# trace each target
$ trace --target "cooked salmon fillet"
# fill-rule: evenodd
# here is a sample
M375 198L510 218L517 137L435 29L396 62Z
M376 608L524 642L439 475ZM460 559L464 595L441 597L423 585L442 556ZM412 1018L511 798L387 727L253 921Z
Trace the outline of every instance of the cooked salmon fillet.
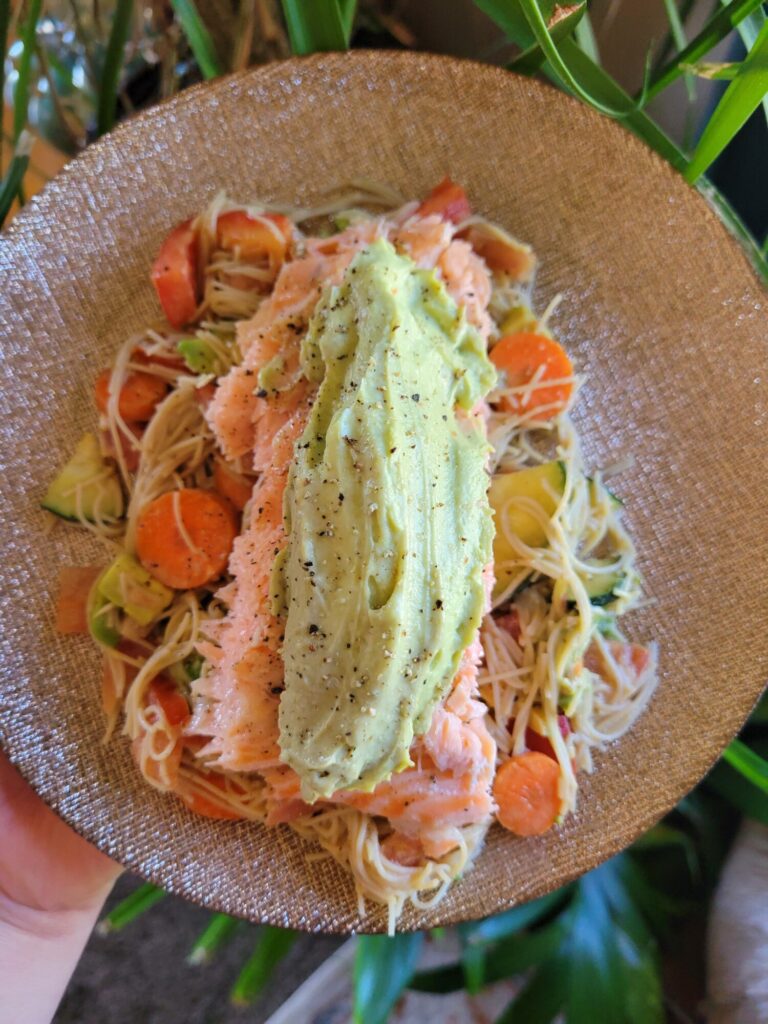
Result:
M339 284L354 255L377 238L386 238L423 268L435 269L456 301L486 337L490 324L487 307L491 289L487 268L466 243L453 239L451 225L434 216L365 220L328 239L308 238L302 255L281 267L273 292L250 321L238 325L237 341L244 360L221 381L205 415L227 458L250 457L259 475L242 534L236 541L228 568L234 579L221 595L230 608L225 619L208 623L204 653L214 667L196 686L196 712L187 731L210 738L199 756L226 770L261 773L268 787L269 824L292 820L312 810L299 797L299 778L280 761L278 711L283 679L281 622L271 613L269 591L273 561L285 542L282 518L282 500L294 443L305 425L313 393L299 371L299 344L324 287ZM429 731L412 745L411 766L366 793L346 791L335 794L332 801L389 819L400 839L389 843L397 857L441 856L461 843L460 827L487 821L494 810L491 789L497 748L483 721L483 706L476 698L480 645L476 641L466 652L445 705L436 710ZM259 374L277 368L279 383L277 391L260 386Z

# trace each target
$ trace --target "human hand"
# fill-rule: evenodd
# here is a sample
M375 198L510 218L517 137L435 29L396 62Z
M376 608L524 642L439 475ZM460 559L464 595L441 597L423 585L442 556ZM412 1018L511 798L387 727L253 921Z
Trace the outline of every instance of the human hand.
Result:
M70 829L29 787L0 750L0 989L1 993L0 1024L47 1024L53 1014L108 893L122 869Z

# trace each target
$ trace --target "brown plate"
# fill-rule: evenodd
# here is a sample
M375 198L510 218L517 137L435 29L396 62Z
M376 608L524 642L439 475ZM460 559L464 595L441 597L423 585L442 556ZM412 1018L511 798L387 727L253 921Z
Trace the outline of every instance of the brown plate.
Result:
M354 53L278 63L194 89L136 119L92 147L31 202L0 240L0 341L2 353L2 548L0 738L11 757L41 795L76 829L126 866L176 893L222 911L312 931L382 930L382 914L359 919L349 879L330 862L306 863L306 846L288 830L205 821L143 785L121 738L102 746L98 658L88 640L54 635L52 599L58 565L99 561L99 549L77 531L60 527L49 537L36 505L48 481L82 432L92 426L91 382L124 337L158 313L148 278L149 261L170 226L195 212L222 186L236 196L305 201L352 178L372 177L419 197L447 173L465 185L476 207L533 244L541 259L537 303L564 295L553 325L588 378L577 413L588 457L601 464L633 452L637 462L619 481L654 603L628 622L632 637L660 641L663 682L649 709L627 737L597 759L596 772L583 780L578 813L543 839L521 840L494 828L475 867L431 913L405 912L402 927L421 928L487 915L556 887L620 850L654 822L701 778L742 723L768 677L766 547L768 486L765 464L768 406L765 297L743 254L697 192L625 130L544 85L473 63L416 54Z

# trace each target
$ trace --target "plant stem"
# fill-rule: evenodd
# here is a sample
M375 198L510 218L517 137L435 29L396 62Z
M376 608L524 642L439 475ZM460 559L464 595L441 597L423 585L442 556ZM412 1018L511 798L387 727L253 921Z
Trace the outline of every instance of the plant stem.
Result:
M97 933L104 935L120 930L167 896L164 890L151 883L145 883L117 905L97 926Z
M230 939L241 923L238 919L222 913L215 913L211 917L206 927L195 942L187 958L187 963L195 966L209 962L217 951Z

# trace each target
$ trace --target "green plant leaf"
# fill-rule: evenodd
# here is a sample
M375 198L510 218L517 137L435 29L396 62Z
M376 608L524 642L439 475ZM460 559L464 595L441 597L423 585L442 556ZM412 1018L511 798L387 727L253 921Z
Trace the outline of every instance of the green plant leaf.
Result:
M8 34L11 16L11 0L0 0L0 103L2 103L5 95L5 60L8 50ZM2 155L3 137L4 133L0 125L0 158ZM3 218L0 216L0 226L3 222Z
M755 10L762 7L764 0L732 0L724 8L713 15L698 34L679 54L652 76L646 92L646 103L668 86L684 73L684 65L694 63L702 58L733 30L739 24Z
M564 913L554 921L538 930L510 937L502 941L487 953L485 965L485 977L488 984L522 973L554 956L568 934L568 914Z
M550 1024L558 1015L565 1002L567 993L567 965L554 958L540 968L527 983L524 988L497 1019L495 1024ZM601 1019L601 1024L609 1023Z
M584 10L584 17L578 19L575 28L575 40L578 46L596 63L600 64L600 56L596 37L591 22L588 11Z
M133 0L118 0L115 10L100 77L97 113L97 135L102 135L112 128L115 120L118 89L124 63L125 46L129 34L134 7Z
M484 947L474 944L462 943L461 963L466 991L472 995L476 995L484 985L486 978L485 968L486 956Z
M763 824L768 826L768 799L758 788L746 784L742 774L722 760L715 766L707 777L707 785L742 814Z
M344 0L287 0L281 1L292 50L296 55L303 55L315 52L346 50L348 46L355 9L355 4Z
M529 48L536 42L536 38L522 9L519 0L475 0L475 5L490 17L505 33L510 40L522 48ZM551 18L555 5L554 0L537 0L537 7L546 23Z
M663 822L655 826L637 840L632 846L633 852L666 851L677 849L681 852L692 878L697 878L701 872L696 845L690 835L680 829Z
M458 929L463 941L470 943L487 943L497 941L532 925L564 902L571 887L569 886L555 891L537 899L478 922L471 922L460 925Z
M532 75L540 68L546 59L543 51L538 43L534 43L515 58L507 65L507 69L521 74ZM572 34L587 11L587 1L583 0L583 2L577 5L565 16L559 19L554 25L550 25L550 34L556 43Z
M145 883L114 907L112 911L101 920L97 929L100 934L106 934L119 931L166 897L165 891L151 883Z
M768 690L766 690L753 711L748 723L759 726L768 725Z
M731 81L740 73L741 67L741 62L700 62L693 64L684 64L685 73L707 80L716 80Z
M550 33L541 12L535 0L517 0L528 21L530 28L548 60L551 69L567 89L598 111L612 117L622 117L637 110L637 105L627 96L626 101L618 105L606 103L594 90L590 90L589 82L585 82L575 76L574 70L565 59L562 47L569 43L574 48L582 52L575 42L564 40L559 50ZM591 66L598 67L588 56Z
M687 44L684 27L676 4L676 0L664 0L665 8L672 38L676 47L680 51L684 50ZM689 102L694 102L696 97L695 85L690 74L686 72L685 79L686 89Z
M765 795L768 796L768 762L747 746L743 741L736 739L726 748L723 754L724 760Z
M19 139L14 155L10 162L5 175L0 184L0 228L3 225L13 203L21 188L23 179L29 163L29 155L33 139L29 132L23 131Z
M270 979L274 968L287 954L295 942L298 935L295 931L266 925L261 932L254 951L243 967L235 982L230 995L232 1003L239 1006L248 1005L259 995Z
M213 41L201 17L193 0L171 0L172 7L189 44L201 72L206 79L212 79L223 74L223 69L219 61Z
M410 981L419 958L424 936L419 932L398 934L392 937L378 935L360 936L357 941L354 971L354 1024L385 1024L392 1008Z
M617 106L630 100L628 95L609 74L596 64L571 40L565 38L560 45L560 51L571 67L580 77L582 81L588 82L592 93L606 102ZM668 136L642 110L634 109L619 119L623 124L630 129L678 170L683 170L686 165L686 158Z
M737 30L743 42L747 52L752 48L766 20L766 14L762 5L737 24ZM762 100L765 115L768 122L768 95L766 95Z
M201 965L210 961L218 950L230 939L243 922L224 913L213 913L210 917L208 924L193 945L187 958L187 963L193 966Z
M768 21L763 26L752 48L742 64L740 73L727 89L709 120L700 138L685 175L688 182L695 182L722 152L768 93Z
M14 88L13 111L13 140L16 144L27 123L28 106L32 56L35 48L36 31L41 9L42 0L30 0L26 18L23 27L21 35L22 48L18 68L18 77ZM3 61L6 56L3 52Z
M415 991L438 994L443 994L461 990L464 986L465 976L461 962L451 964L418 972L413 975L407 987Z

